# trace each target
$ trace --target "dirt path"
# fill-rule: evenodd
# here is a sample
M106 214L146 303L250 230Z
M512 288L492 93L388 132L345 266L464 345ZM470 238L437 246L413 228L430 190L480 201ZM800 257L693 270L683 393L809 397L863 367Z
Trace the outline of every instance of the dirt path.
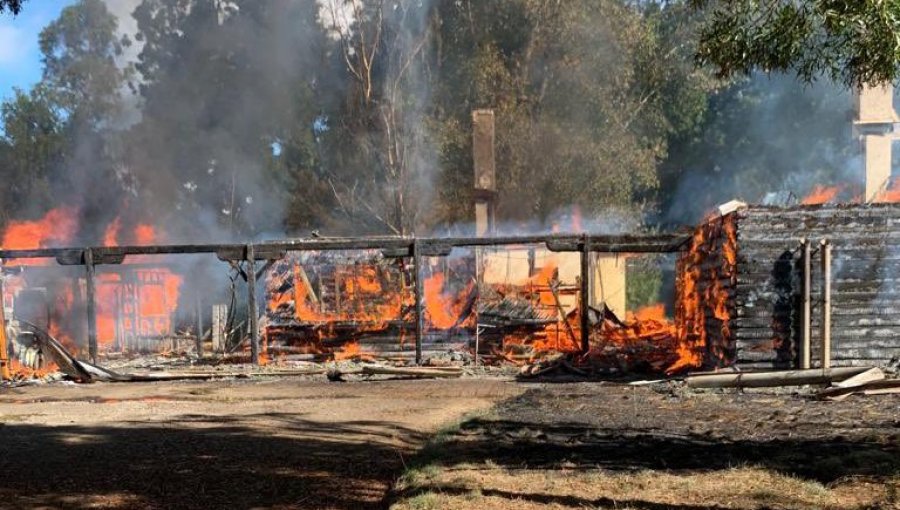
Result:
M0 390L0 508L354 508L382 508L384 495L410 455L440 426L523 391L518 385L494 380L412 381L339 383L284 380L270 381L53 386Z

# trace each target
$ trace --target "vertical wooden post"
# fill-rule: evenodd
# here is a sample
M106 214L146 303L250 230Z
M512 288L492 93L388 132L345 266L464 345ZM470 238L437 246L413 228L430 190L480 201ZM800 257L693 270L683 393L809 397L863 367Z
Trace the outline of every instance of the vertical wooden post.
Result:
M414 277L415 317L416 322L415 333L415 361L417 365L422 365L422 340L425 328L424 323L424 312L423 299L424 291L422 277L423 264L418 241L413 241L414 271Z
M0 275L0 380L11 380L11 376L9 364L7 338L6 331L5 308L3 296L3 282L2 275Z
M227 319L227 306L223 304L216 304L212 306L212 322L211 327L212 349L214 353L223 354L225 350L225 330Z
M802 342L800 351L800 369L809 369L811 361L810 348L811 342L811 248L809 239L803 239L802 243Z
M259 354L260 350L258 324L258 309L256 297L256 281L255 250L254 245L251 243L246 245L246 268L248 292L248 316L250 332L251 356L251 363L259 365Z
M199 292L196 298L196 326L197 330L196 347L197 355L198 359L203 357L203 334L202 301Z
M93 364L97 364L98 348L97 326L96 319L95 280L95 268L92 248L87 248L84 252L84 261L86 272L86 301L88 336L88 344L89 356Z
M590 254L589 237L585 234L582 241L581 254L579 305L581 348L582 352L588 352L590 348L590 328L589 307L590 285ZM562 320L566 320L565 316Z
M823 369L827 369L831 367L831 290L832 284L831 277L832 243L827 239L823 239L821 243L821 255L823 286L822 317L821 351L822 361L821 365Z
M476 297L476 302L473 307L473 311L475 318L475 339L474 362L476 368L479 364L480 334L480 328L479 323L480 317L478 304L480 300L481 281L482 275L481 269L482 257L482 252L480 247L474 247L475 263L475 270L474 281Z

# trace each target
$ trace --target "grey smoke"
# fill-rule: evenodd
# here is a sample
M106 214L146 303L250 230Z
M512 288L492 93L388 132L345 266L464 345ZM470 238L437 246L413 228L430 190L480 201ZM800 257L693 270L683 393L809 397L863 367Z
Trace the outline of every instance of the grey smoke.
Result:
M728 119L710 119L705 132L698 135L701 142L691 149L704 153L692 155L696 165L676 168L675 192L664 208L663 221L691 225L717 205L735 198L758 204L768 192L785 191L803 197L817 185L844 185L848 196L862 185L864 178L857 141L852 138L853 99L850 90L824 80L811 85L801 83L791 76L756 74L747 81L723 91L711 99L711 116L717 112L715 105L717 101L725 105L717 113L734 116Z

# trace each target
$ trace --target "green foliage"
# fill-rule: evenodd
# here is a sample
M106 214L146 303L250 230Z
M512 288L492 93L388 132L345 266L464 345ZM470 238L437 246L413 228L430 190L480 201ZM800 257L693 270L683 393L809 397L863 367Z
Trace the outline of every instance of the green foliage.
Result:
M442 2L439 7L441 60L434 66L444 71L435 87L442 127L449 131L440 152L444 159L461 163L471 152L468 115L472 108L491 106L498 112L497 147L501 216L507 219L546 218L564 205L577 205L591 216L606 211L641 212L658 185L656 166L666 153L669 133L692 128L702 116L705 95L714 82L690 65L690 46L683 43L683 24L675 19L690 15L682 7L651 3L641 8L617 1L583 2L523 1L503 2ZM472 186L469 165L458 164L444 169L442 188L459 206L446 212L450 221L469 217L463 194L450 190Z
M900 3L896 0L870 0L858 1L836 0L774 0L763 2L752 0L693 0L694 7L706 11L707 19L702 28L697 56L701 63L715 65L721 78L748 73L756 69L767 71L793 71L804 80L813 81L823 73L838 81L851 85L866 83L891 83L899 77L898 66L900 59Z
M4 130L0 142L0 166L5 184L0 195L0 209L4 214L0 224L4 224L10 219L8 215L14 212L30 212L37 209L33 205L47 203L51 196L50 176L62 159L64 147L64 135L62 131L62 120L56 108L49 99L45 88L38 86L28 94L16 89L14 98L0 105L0 113Z
M21 10L22 6L27 0L0 0L0 13L2 13L7 9L15 15L19 14Z
M40 35L45 67L41 84L4 105L5 136L0 143L0 166L13 183L0 199L14 213L83 197L83 206L96 215L121 200L168 225L173 236L192 239L242 237L263 232L365 234L426 232L438 229L462 233L472 221L472 109L494 108L497 121L498 220L545 220L574 205L594 219L610 212L638 218L659 209L663 219L685 222L732 195L754 199L801 168L817 178L838 175L849 154L838 141L846 142L845 93L805 91L791 82L754 77L726 84L694 63L695 54L711 51L713 38L696 43L695 34L733 16L725 8L742 2L688 4L684 2L630 2L623 0L507 0L499 3L470 0L339 0L319 2L283 2L272 0L142 0L134 12L141 51L132 69L121 58L131 41L116 36L116 22L101 0L81 0L68 7ZM831 5L827 19L833 33L851 31L839 18L846 11L850 21L869 12L867 2L853 9ZM789 56L804 52L790 34L807 29L802 25L778 31ZM795 117L796 122L748 122L765 109ZM823 140L820 144L800 144L797 132ZM349 14L336 21L328 15L329 6ZM814 4L790 3L787 10ZM123 92L134 109L126 112Z
M40 40L44 70L42 80L27 94L20 92L1 106L5 136L0 143L0 166L8 183L0 194L5 215L36 216L62 203L81 206L86 215L103 214L103 203L118 199L121 194L115 175L115 136L111 128L119 109L119 94L126 72L117 67L115 60L122 47L116 36L116 18L109 13L101 0L81 0L62 10L60 17L41 31Z
M628 310L634 311L646 306L662 302L661 293L663 278L661 266L663 262L657 257L645 256L628 259L627 263L626 286L626 306Z
M107 9L102 0L82 0L62 10L59 18L48 25L40 34L40 43L44 67L42 84L52 96L55 103L74 121L88 124L95 128L111 120L118 110L120 100L119 91L124 82L125 75L117 66L115 60L122 52L123 44L116 36L117 20Z

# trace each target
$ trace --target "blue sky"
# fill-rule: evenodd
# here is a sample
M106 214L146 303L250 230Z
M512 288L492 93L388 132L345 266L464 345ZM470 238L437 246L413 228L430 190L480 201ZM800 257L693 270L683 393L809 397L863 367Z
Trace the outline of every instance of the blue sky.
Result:
M21 13L14 17L7 11L0 15L0 100L5 100L13 96L13 86L26 90L40 79L42 70L38 40L41 29L58 17L61 10L67 5L71 4L74 0L30 0L25 2Z

